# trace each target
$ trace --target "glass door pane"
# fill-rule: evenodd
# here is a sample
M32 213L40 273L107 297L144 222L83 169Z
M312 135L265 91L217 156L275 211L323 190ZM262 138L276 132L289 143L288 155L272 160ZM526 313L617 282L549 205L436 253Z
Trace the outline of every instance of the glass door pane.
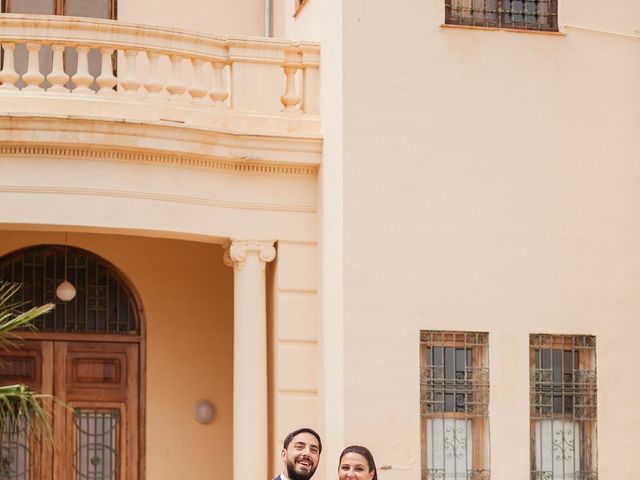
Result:
M467 480L473 468L472 420L449 418L435 418L427 420L427 442L429 446L427 454L427 461L430 471L430 476L435 479L439 478L457 480Z
M72 16L109 19L112 18L111 0L65 0L64 5L64 15L68 16Z
M77 480L114 480L118 479L119 435L119 410L101 411L82 409L76 409L74 416L74 421L76 432L76 446L74 454L74 466Z
M0 443L0 479L11 480L30 480L30 460L31 452L29 446L29 434L26 422L24 418L16 420L6 417L3 423L2 439Z
M8 13L42 14L51 15L55 14L55 0L11 0L8 4Z

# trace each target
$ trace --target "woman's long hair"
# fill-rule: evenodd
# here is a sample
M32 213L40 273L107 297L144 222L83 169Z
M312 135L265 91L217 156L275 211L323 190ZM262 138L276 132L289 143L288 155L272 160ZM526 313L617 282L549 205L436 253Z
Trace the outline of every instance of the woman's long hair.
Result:
M340 456L338 469L339 469L343 458L347 453L354 453L362 455L366 460L368 464L369 470L374 472L372 480L378 480L377 474L377 470L374 459L370 451L366 447L358 445L352 445L345 448L342 452Z

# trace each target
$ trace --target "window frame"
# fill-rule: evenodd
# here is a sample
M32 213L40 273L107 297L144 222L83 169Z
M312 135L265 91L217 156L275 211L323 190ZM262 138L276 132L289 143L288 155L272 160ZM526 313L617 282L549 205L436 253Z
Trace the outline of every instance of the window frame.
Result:
M571 422L581 425L581 436L584 437L578 446L580 454L579 470L574 473L576 478L598 478L597 457L597 387L596 338L592 335L573 335L531 334L529 342L530 392L530 473L532 480L553 480L554 470L549 477L547 471L537 470L536 446L543 448L542 443L537 434L537 423L545 420ZM563 358L561 371L562 379L560 384L562 412L554 412L553 398L556 394L556 386L553 380L553 352L550 370L536 364L536 354L543 350L568 352L572 354L577 353L577 368L574 363L570 378L572 386L569 391L572 412L567 414L564 395L567 384ZM550 383L543 376L545 369L552 372L551 386L544 390L544 383ZM551 395L551 403L549 407L540 400L542 394ZM575 386L576 377L585 379ZM580 402L576 401L579 395L583 396ZM550 408L551 412L545 412L543 408ZM576 411L581 409L582 413L577 415Z
M545 0L549 3L548 25L523 21L521 22L508 21L504 18L512 11L503 9L504 2L522 1L523 3L530 0L495 0L496 4L496 20L487 20L475 19L473 15L473 11L463 16L456 16L453 11L461 9L454 7L454 2L459 2L463 0L444 0L445 12L445 24L448 25L505 29L540 32L559 32L558 11L558 6L559 0ZM468 0L473 5L474 0Z
M51 0L54 4L54 11L53 15L65 16L65 0ZM109 0L109 20L117 20L117 0ZM0 7L0 13L11 13L12 1L14 0L2 0Z
M466 420L471 422L473 452L471 460L471 474L467 471L466 475L471 475L472 480L488 480L490 476L490 458L489 419L489 355L488 332L422 330L420 334L420 414L422 480L432 480L433 476L429 473L428 454L429 450L427 424L430 419L445 419ZM459 349L457 348L471 349L471 368L478 374L470 380L463 378L463 382L471 382L471 392L475 399L472 403L478 410L470 415L467 398L465 401L465 412L447 411L445 402L441 411L431 410L429 406L429 400L434 398L434 393L441 393L437 390L429 388L429 378L432 378L428 367L436 367L428 363L428 350L436 347ZM446 369L443 350L443 362L441 368ZM456 371L454 371L454 382L459 380L455 378ZM468 368L465 360L465 370Z

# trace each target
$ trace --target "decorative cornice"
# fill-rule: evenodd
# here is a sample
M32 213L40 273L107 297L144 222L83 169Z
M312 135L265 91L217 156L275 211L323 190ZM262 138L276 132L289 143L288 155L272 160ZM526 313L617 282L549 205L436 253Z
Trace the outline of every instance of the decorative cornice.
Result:
M293 165L281 163L273 163L248 159L226 160L189 155L181 155L170 153L109 149L97 147L73 147L49 145L6 145L0 145L0 156L38 156L74 158L137 162L200 168L237 173L269 175L283 175L313 177L318 176L318 165Z
M248 255L257 255L260 267L264 270L266 263L273 261L276 256L276 251L273 241L239 240L233 240L224 251L223 258L225 265L241 270L244 266Z

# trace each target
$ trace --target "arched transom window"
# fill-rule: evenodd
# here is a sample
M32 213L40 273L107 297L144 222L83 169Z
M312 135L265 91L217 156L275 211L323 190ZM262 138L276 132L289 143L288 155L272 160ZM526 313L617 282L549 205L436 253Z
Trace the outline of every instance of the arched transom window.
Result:
M20 250L0 257L0 279L23 284L19 294L19 300L31 305L39 305L47 303L56 303L56 308L35 321L35 326L39 332L122 334L140 334L139 307L133 292L117 269L105 260L87 251L77 248L58 245L40 245ZM77 292L75 298L66 302L56 298L56 288L65 279L74 285Z

